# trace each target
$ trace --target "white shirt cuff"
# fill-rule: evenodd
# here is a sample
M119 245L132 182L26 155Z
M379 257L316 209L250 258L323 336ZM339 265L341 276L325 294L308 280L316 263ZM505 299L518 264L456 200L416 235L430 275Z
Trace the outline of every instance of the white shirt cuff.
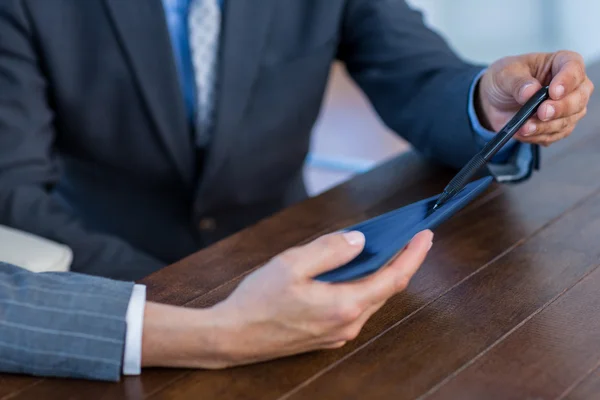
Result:
M123 365L123 375L141 375L142 339L143 323L146 299L146 286L136 284L133 289L126 315L126 321L127 327L124 352Z

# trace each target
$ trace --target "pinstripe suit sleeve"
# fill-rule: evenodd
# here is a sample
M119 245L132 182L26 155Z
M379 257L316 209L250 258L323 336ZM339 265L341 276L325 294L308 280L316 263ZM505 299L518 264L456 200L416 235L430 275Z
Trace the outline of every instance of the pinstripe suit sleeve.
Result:
M134 284L70 273L57 273L35 274L20 268L0 263L0 371L43 376L81 378L99 380L118 381L121 375L126 328L126 314Z

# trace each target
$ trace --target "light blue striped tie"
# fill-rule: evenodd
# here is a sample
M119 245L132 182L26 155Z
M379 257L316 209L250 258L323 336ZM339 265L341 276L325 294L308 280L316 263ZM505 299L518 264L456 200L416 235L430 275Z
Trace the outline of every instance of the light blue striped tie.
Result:
M195 78L197 93L197 108L196 112L197 142L199 146L207 146L213 128L216 105L216 90L218 55L222 16L218 0L192 0L188 16L190 47L195 74Z

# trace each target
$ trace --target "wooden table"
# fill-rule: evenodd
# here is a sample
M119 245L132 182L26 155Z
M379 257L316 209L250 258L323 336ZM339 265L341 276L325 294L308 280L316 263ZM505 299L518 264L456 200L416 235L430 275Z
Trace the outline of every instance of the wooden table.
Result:
M0 375L0 399L265 399L541 399L600 399L600 199L600 102L594 97L589 114L572 137L543 151L543 169L526 183L512 186L495 186L436 231L435 244L427 260L406 292L394 297L369 321L359 338L338 350L313 353L247 367L220 371L146 370L141 377L124 379L120 385ZM411 152L322 195L299 204L145 279L151 300L193 307L206 307L224 299L247 274L284 249L439 192L451 176L451 172L428 164ZM593 79L600 83L600 65L589 68Z

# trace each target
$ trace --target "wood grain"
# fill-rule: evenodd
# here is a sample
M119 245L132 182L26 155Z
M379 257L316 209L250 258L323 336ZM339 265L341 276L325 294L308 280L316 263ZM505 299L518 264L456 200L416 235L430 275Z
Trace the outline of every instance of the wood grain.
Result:
M560 397L561 400L595 400L600 399L600 369L597 369L587 376L577 385Z
M23 376L7 375L0 375L0 400L4 400L16 395L24 390L42 382L41 379L32 378Z
M539 313L534 315L512 334L472 362L463 370L457 372L443 385L434 389L428 399L478 399L482 398L506 400L528 398L539 398L543 399L558 398L571 389L581 378L597 368L600 357L600 319L598 315L600 304L600 268L596 267L592 273Z
M121 383L88 382L81 380L55 379L47 379L26 389L12 395L9 399L14 400L42 399L47 400L87 400L140 399L147 398L169 384L175 382L181 375L182 371L174 370L163 370L158 369L145 371L143 380L137 377L124 378Z

